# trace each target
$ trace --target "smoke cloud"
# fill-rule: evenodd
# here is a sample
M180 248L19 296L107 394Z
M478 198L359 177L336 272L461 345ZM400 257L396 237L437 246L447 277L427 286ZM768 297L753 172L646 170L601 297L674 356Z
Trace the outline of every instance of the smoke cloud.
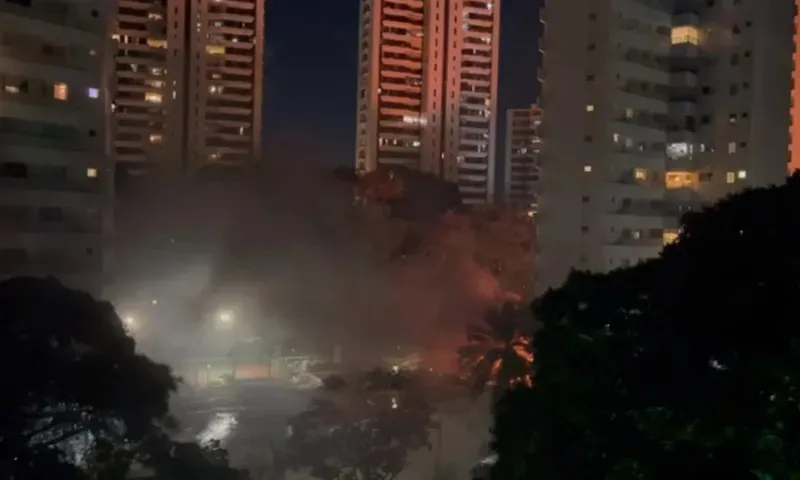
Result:
M121 196L115 276L110 294L118 303L157 297L168 314L158 320L159 337L180 344L221 304L239 311L250 334L275 342L297 337L321 349L341 345L345 361L364 366L400 346L422 347L439 368L449 365L467 323L477 321L484 310L502 300L504 291L493 274L476 260L477 242L468 218L453 213L412 220L390 217L387 207L354 205L354 187L322 169L290 167L205 172L192 179L142 179L133 182Z

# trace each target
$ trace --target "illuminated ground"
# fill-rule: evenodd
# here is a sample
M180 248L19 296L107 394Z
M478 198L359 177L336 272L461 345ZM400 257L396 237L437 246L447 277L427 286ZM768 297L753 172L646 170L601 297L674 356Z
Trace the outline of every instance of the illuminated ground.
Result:
M310 397L309 393L274 382L254 382L235 386L200 389L175 399L173 408L184 428L184 435L205 442L216 440L228 449L233 465L261 470L271 466L272 451L284 442L287 420L304 409Z

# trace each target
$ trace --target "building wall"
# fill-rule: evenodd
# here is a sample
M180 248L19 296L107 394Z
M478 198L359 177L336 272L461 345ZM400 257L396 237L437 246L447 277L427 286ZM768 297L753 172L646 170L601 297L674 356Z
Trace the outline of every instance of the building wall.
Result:
M790 136L791 138L789 174L800 168L800 70L797 69L800 64L800 15L797 14L799 2L795 4L795 10L794 61L792 99Z
M657 256L664 244L675 239L680 215L743 188L781 183L785 175L788 156L794 6L792 0L707 3L695 0L680 0L668 8L661 2L563 0L548 3L541 14L544 23L542 107L548 112L544 125L536 278L539 292L562 283L571 269L607 271Z
M89 0L77 3L64 0L46 2L0 2L0 177L0 278L25 275L57 277L69 286L99 294L103 283L105 235L108 231L111 207L112 169L109 162L107 135L107 90L105 81L109 43L108 27L115 7L113 1Z
M536 213L538 206L538 194L537 190L540 171L539 157L541 146L541 141L539 129L542 121L542 110L535 106L523 109L508 109L507 114L505 148L504 189L504 197L505 203L521 210L527 210L532 216Z
M237 164L261 158L261 114L264 47L264 2L255 0L202 0L195 2L180 0L121 0L117 20L116 88L114 97L115 151L117 160L133 170L149 170L155 167L167 171L190 172L210 163Z
M500 2L468 0L362 0L361 7L357 109L356 168L369 171L381 165L402 165L434 174L458 183L467 203L483 203L493 200L495 168L494 142L496 129L497 80L499 51Z

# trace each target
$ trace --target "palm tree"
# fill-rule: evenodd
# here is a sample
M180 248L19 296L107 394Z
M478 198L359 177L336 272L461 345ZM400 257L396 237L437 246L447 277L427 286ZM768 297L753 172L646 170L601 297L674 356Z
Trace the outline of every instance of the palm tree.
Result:
M493 386L495 396L516 383L530 384L532 371L533 355L531 348L531 336L528 331L529 327L525 313L516 303L506 302L499 309L495 308L488 310L484 315L483 322L479 324L472 324L467 327L467 344L459 348L458 352L462 373L470 375L473 392L478 395L484 392L487 386Z

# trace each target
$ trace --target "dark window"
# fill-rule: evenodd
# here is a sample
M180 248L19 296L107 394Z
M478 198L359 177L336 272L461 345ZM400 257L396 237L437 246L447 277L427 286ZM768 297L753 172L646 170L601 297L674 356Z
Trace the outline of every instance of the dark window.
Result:
M6 162L1 164L0 165L0 177L5 178L28 178L28 166L22 163L12 162Z
M43 207L38 209L38 215L40 220L46 222L60 222L63 218L63 212L61 208L57 207Z

